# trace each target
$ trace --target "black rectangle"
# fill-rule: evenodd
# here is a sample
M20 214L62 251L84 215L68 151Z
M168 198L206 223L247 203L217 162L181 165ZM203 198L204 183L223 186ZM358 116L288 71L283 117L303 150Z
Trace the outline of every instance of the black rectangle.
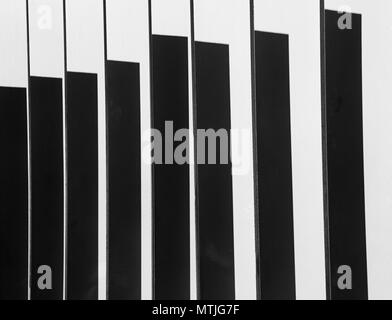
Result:
M67 72L66 85L66 122L67 144L67 218L68 225L67 240L67 300L98 300L98 119L97 74Z
M62 79L38 77L30 77L30 129L31 151L31 272L31 299L36 300L61 300L63 296L63 248L64 222L63 135L63 104ZM42 289L42 284L49 286L50 269L52 278L52 289ZM42 266L46 266L43 270L39 270Z
M106 61L106 80L108 155L108 251L108 299L113 300L136 300L141 298L141 159L140 108L140 85L139 64L126 62Z
M154 299L161 300L182 300L190 298L190 235L189 216L190 212L189 195L189 154L186 154L186 159L182 158L180 163L174 157L174 150L181 145L182 147L187 146L185 152L189 152L189 139L181 136L181 141L173 142L174 135L178 130L186 129L189 136L189 110L188 39L184 37L175 37L152 35L153 58L152 62L153 74L153 111L152 115L153 127L162 134L162 162L157 157L153 167L153 184L154 248ZM170 150L170 146L166 146L166 139L170 139L174 149ZM164 129L170 126L173 131Z
M198 161L196 182L197 196L197 229L199 298L205 300L231 300L235 299L234 262L233 213L232 167L230 159L226 164L217 152L217 164L208 163L209 152L205 152L207 162L203 164ZM196 124L197 130L205 130L212 129L216 131L223 129L227 134L228 140L228 150L224 150L227 157L230 153L230 133L231 125L230 102L230 78L229 49L228 45L200 42L195 42L196 89ZM202 149L197 148L197 157L201 156ZM216 144L218 151L223 140Z
M326 82L326 100L327 154L328 188L330 255L331 283L331 298L335 300L368 299L367 282L366 236L365 223L363 131L362 106L362 46L361 15L352 13L352 29L340 29L338 22L343 13L326 10L325 15ZM338 280L350 275L346 273L347 268L339 270L340 266L348 266L352 272L352 289L348 290L338 284ZM341 275L338 271L345 271Z
M255 36L256 107L257 160L258 198L259 203L258 222L258 250L260 293L261 299L270 300L295 300L294 232L293 227L292 165L291 146L290 98L289 53L289 39L288 35L263 32L256 31Z
M2 155L0 159L0 167L2 171L0 178L0 300L26 300L28 293L28 156L27 123L27 100L25 88L16 88L0 87L0 146L2 150Z

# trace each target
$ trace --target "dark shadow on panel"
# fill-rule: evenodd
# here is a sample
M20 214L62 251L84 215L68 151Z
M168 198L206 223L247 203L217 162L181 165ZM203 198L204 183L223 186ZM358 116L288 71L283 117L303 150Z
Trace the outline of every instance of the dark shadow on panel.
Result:
M26 88L14 88L0 87L0 145L2 152L0 160L0 167L2 171L0 178L0 300L27 300L28 288L28 158Z
M153 184L154 240L154 298L158 300L184 300L190 298L190 235L189 216L190 212L189 193L189 142L187 137L179 137L180 141L173 142L177 131L183 129L189 130L188 39L185 37L175 37L152 35L152 42L153 57L152 61L153 109L152 115L153 127L161 132L163 138L162 149L162 164L154 164L153 173ZM180 157L176 160L175 152L179 147L183 148ZM171 141L172 146L166 145L165 138Z
M197 198L197 220L199 297L204 300L230 300L235 299L234 262L232 169L231 161L221 165L220 150L221 143L226 141L217 138L217 164L198 164L196 187L198 191ZM223 129L227 134L228 145L230 146L231 117L230 112L230 78L229 49L228 45L199 42L195 42L196 89L196 119L197 129L212 129L216 131ZM206 140L206 160L209 157ZM201 148L196 151L201 154Z
M367 299L367 270L365 216L364 183L363 126L362 109L362 46L361 15L352 13L352 29L339 29L338 21L342 14L326 10L325 14L326 22L325 26L326 48L326 94L327 104L326 109L328 186L328 194L330 242L331 294L333 300ZM347 266L352 270L352 289L346 279L351 277Z
M289 39L288 35L263 32L256 32L255 40L256 85L257 153L257 167L259 210L259 231L259 264L261 295L261 299L268 300L295 300L295 276L294 253L292 176L290 105L289 49Z
M63 104L62 79L38 77L30 77L30 129L31 151L31 227L32 231L31 238L31 299L36 300L61 300L63 296L63 263L64 207L63 154ZM52 290L47 279L50 279L50 270L46 267L50 267L52 275Z
M107 128L108 194L108 299L113 300L137 300L141 298L141 151L140 116L140 85L139 64L126 62L106 61Z
M98 300L98 118L97 111L98 105L97 74L67 72L66 91L67 98L66 111L67 145L67 212L68 216L67 253L67 300Z

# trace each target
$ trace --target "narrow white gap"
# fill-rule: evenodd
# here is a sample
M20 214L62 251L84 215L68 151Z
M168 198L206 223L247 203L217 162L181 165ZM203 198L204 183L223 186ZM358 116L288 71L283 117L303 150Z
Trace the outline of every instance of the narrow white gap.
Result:
M144 163L142 158L141 179L141 189L142 203L141 218L142 252L141 256L142 270L142 294L141 296L142 300L152 300L152 288L153 284L152 279L152 257L153 253L152 248L153 244L152 239L152 196L151 192L152 188L152 177L151 164ZM143 136L147 131L151 130L151 115L150 108L151 104L150 93L150 68L149 57L145 60L140 61L141 108L141 133L142 141L141 146L143 155L145 144L143 141Z
M192 60L192 45L191 36L189 36L188 40L189 82L189 142L190 152L189 157L190 191L190 226L189 224L190 230L190 296L191 300L197 300L197 261L196 238L196 210L195 177L195 162L194 164L195 146L194 136L193 134L194 130L193 103L193 83Z
M65 61L67 55L66 51L66 47L64 44L65 37L66 27L64 24L64 9L61 4L61 17L63 28L62 33L61 42L63 46L63 67L64 65L63 72L62 86L63 98L62 96L63 103L62 107L63 121L63 189L64 187L63 194L63 224L64 222L63 229L63 300L66 300L67 282L67 257L68 259L67 250L68 218L68 194L67 190L68 184L67 174L68 170L67 157L67 133L66 110L66 70L67 66Z
M107 300L107 174L106 157L107 153L106 136L106 84L105 79L106 75L105 64L105 55L103 54L102 64L98 73L98 120L98 300ZM103 1L101 7L102 27L101 39L104 43L104 18ZM102 49L104 52L104 47Z
M140 62L140 86L141 90L140 94L141 102L141 141L142 155L146 146L146 142L142 137L147 136L149 141L150 134L146 135L151 129L151 116L150 75L150 53L149 30L149 10L148 1L142 0L133 0L131 9L134 22L132 24L133 28L140 28L140 32L131 34L134 47L138 47L134 54L133 60ZM152 171L151 164L145 162L142 156L141 181L141 195L142 199L141 206L141 239L142 245L141 262L142 266L141 279L142 287L141 300L152 300L153 296L153 267L152 263L153 259L152 224Z
M31 279L32 281L31 272L31 228L31 196L32 192L31 185L31 151L30 128L30 101L29 96L30 92L29 81L29 70L27 70L27 83L26 90L27 110L26 108L27 116L27 127L28 133L27 131L28 143L28 300L31 300ZM28 2L26 2L25 12L26 18L25 22L26 26L26 43L29 36L29 25L26 24L30 17L27 16L29 12L28 7ZM29 49L29 43L27 43L27 50L26 54L28 63L28 66L30 62Z

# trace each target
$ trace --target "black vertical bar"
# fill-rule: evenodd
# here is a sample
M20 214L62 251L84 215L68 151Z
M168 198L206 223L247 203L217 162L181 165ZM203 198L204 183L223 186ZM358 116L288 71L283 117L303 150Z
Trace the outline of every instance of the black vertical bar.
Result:
M2 171L0 178L0 280L0 300L27 300L28 290L28 167L27 124L27 100L25 88L12 88L0 87L0 143L3 153L0 159L0 167Z
M231 300L235 298L233 225L233 200L231 164L230 159L228 164L221 163L219 155L217 164L197 164L198 172L196 184L198 189L198 234L200 285L200 299L206 299ZM197 117L197 130L204 130L212 129L216 131L223 129L228 133L230 147L230 133L231 123L230 106L229 49L228 45L196 42L195 46ZM218 155L221 143L217 143ZM208 159L208 152L206 152L206 162ZM198 154L203 151L197 150Z
M67 128L67 208L68 213L67 256L67 299L76 300L96 300L98 296L98 127L97 110L98 106L97 91L97 74L67 72L67 99L66 118Z
M327 126L328 139L327 146L328 172L328 191L330 230L330 239L332 283L332 299L336 300L363 299L368 299L367 284L367 269L366 246L364 182L362 95L362 48L361 15L352 13L352 29L340 29L338 22L342 13L326 10L326 50ZM352 270L352 290L347 290L338 286L338 280L344 274L338 274L339 266L349 266Z
M31 108L31 100L30 81L29 81L31 74L30 47L30 33L29 0L25 0L26 20L26 27L27 49L27 56L26 54L27 62L27 84L28 98L27 107L28 139L28 154L30 154L31 138L30 140L31 128L30 110ZM31 300L31 270L31 210L31 177L29 177L28 182L28 194L29 198L28 203L28 270L28 291L27 298ZM28 166L28 170L30 170L31 161L29 161Z
M68 79L67 75L68 63L67 59L68 55L67 48L67 13L66 0L63 0L62 10L63 12L63 35L64 57L64 88L65 94L64 105L64 109L67 110L68 98L67 90L68 88ZM68 274L68 224L68 190L66 190L67 193L65 197L66 203L66 209L64 213L64 233L65 237L64 256L64 283L63 298L66 299L68 295L68 280L67 282ZM65 151L65 169L68 173L68 160L67 158L69 153ZM65 137L64 145L66 151L68 148L68 136L66 132ZM69 184L68 183L68 176L66 173L65 180L65 185ZM65 124L65 129L67 132L67 121Z
M112 300L126 299L136 300L141 298L141 157L140 110L140 85L139 64L126 62L106 61L106 68L107 81L106 86L107 106L108 164L108 217L109 245L108 274L108 298Z
M166 163L165 156L174 157L174 151L179 145L186 146L185 152L189 152L189 139L182 137L180 141L173 142L173 138L164 128L171 123L174 135L180 129L189 129L188 41L187 37L174 37L153 35L153 73L154 111L152 115L154 119L154 128L160 131L163 137L170 139L173 146L173 151L166 144L166 139L163 139L162 150L168 152L162 152L163 164L154 163L154 201L153 208L155 224L154 241L154 249L155 263L154 272L155 300L169 300L190 299L190 235L189 216L190 212L189 195L189 154L185 154L186 158L186 163L177 163L175 159L168 160L172 163Z
M106 130L108 129L109 121L109 115L108 108L109 102L107 93L108 83L108 68L107 59L108 55L107 38L107 5L106 0L103 0L102 4L103 8L103 34L104 56L104 60L105 94L105 122ZM109 207L108 198L107 196L106 209L106 244L106 271L105 275L106 279L105 283L106 287L105 294L105 298L108 299L109 295L109 279L108 275L109 265L109 254L108 250L109 238ZM106 187L106 197L109 193L109 164L109 149L108 151L109 136L107 132L106 134L105 140L106 146L106 180L107 178Z
M255 40L255 21L254 4L254 0L249 0L250 4L250 23L251 65L252 91L252 121L253 143L253 150L257 150L258 141L257 130L257 103L256 80L256 63ZM257 152L253 152L253 161L254 179L255 219L255 237L256 259L256 292L257 300L261 300L261 284L260 261L260 231L258 227L260 219L259 216L259 208L260 204L259 193L258 168L258 157Z
M330 248L329 213L328 192L328 171L327 148L327 127L326 123L327 115L326 86L326 44L325 21L325 5L324 0L320 0L320 40L321 84L321 96L322 118L322 127L323 169L323 189L324 223L325 253L326 287L326 296L327 300L331 300L331 281Z
M192 86L192 104L193 126L193 135L194 141L197 141L197 101L196 94L197 96L196 83L196 56L195 33L195 28L194 5L194 0L190 0L190 4L191 38L191 52ZM195 183L194 187L195 189L195 222L196 244L196 282L197 298L199 301L201 297L200 280L200 261L199 230L199 187L198 183ZM197 163L197 155L198 151L197 144L194 144L194 163ZM197 164L194 168L194 181L197 182L198 180L198 168Z
M294 235L293 228L292 170L290 110L289 46L289 39L287 35L262 32L256 32L255 37L256 67L257 131L258 180L259 184L259 242L261 299L274 300L280 299L287 300L295 299Z
M61 300L63 296L63 236L64 232L63 205L64 201L63 186L63 115L62 108L63 102L62 79L37 77L30 77L30 104L31 158L31 227L32 231L31 240L31 275L32 279L31 288L31 296L33 300L50 299ZM52 271L52 290L41 290L38 286L38 280L44 274L38 274L39 266L49 266Z
M148 0L148 14L149 44L149 72L150 80L149 78L150 90L150 111L152 116L154 114L154 94L153 73L154 71L152 67L153 63L153 48L152 25L152 0ZM152 187L151 192L151 205L152 217L151 221L152 239L152 261L151 265L152 273L152 299L155 300L156 293L155 288L155 253L155 220L154 211L155 195L155 191ZM151 183L153 187L155 185L154 178L155 180L155 167L153 164L151 167ZM154 128L154 117L150 117L151 121L150 122L151 128Z

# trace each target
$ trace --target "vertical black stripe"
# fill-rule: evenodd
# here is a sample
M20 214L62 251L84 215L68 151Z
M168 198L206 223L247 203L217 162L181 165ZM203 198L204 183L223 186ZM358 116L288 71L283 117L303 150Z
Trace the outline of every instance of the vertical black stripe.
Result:
M326 11L326 77L327 99L327 123L328 143L327 148L328 170L328 190L329 204L332 286L332 299L367 299L367 268L365 222L364 180L363 139L362 100L362 64L361 15L352 13L352 29L340 29L337 22L342 14L332 11ZM352 270L352 290L341 290L338 286L338 280L342 275L338 274L339 266L349 266Z
M185 133L189 135L189 100L188 57L188 39L184 37L174 37L153 35L153 77L154 107L153 118L154 126L163 136L161 155L163 163L154 163L154 199L153 208L155 224L154 240L155 270L155 299L162 300L190 299L190 235L189 216L190 212L189 195L189 137L180 136L181 141L172 142L177 130L186 129ZM177 147L185 148L181 153L181 159L174 158ZM172 132L165 130L168 126L172 126ZM184 163L177 163L178 160L185 160ZM169 148L171 143L173 149Z
M330 243L329 220L328 187L328 172L327 149L327 127L326 123L327 115L326 88L326 55L325 20L325 5L324 0L320 0L320 42L321 88L322 125L322 146L323 154L322 158L323 164L323 189L324 223L325 255L325 265L326 277L325 281L326 285L326 296L327 300L331 300L331 280L330 257Z
M192 81L192 99L193 131L193 135L194 141L196 141L197 133L197 101L196 94L197 96L196 83L196 56L195 33L194 0L190 0L190 9L191 31L191 47ZM199 227L199 186L196 182L194 186L195 190L195 217L196 259L196 283L197 299L200 300L201 294L200 283L201 285L200 276L200 260L199 231L198 233ZM197 182L198 180L198 168L197 164L194 168L194 181ZM197 163L197 144L194 144L194 163Z
M63 107L62 80L55 78L30 77L30 93L31 169L31 220L32 226L31 247L32 253L31 270L32 274L31 293L32 299L38 300L43 299L52 299L61 300L63 296L63 233L64 229L63 210L64 197L63 190ZM39 290L37 282L41 275L36 272L42 265L51 267L53 277L52 290Z
M108 139L108 204L109 214L108 218L109 240L108 281L108 298L112 300L123 299L141 299L141 163L140 106L140 85L139 64L124 62L106 61L107 77L107 89L106 87L108 125L107 129Z
M67 190L68 194L67 201L68 216L67 277L67 298L74 300L94 300L98 298L98 129L97 110L98 106L97 91L97 74L67 72L67 106L66 111L67 133Z
M152 116L154 114L154 94L153 73L154 71L152 67L153 63L153 49L152 26L152 0L148 0L148 14L149 44L149 70L150 98L150 112ZM155 234L155 220L154 213L155 191L152 187L151 192L151 205L152 217L151 221L152 239L152 261L151 265L152 277L152 299L154 300L156 295L154 282L155 284L155 240L154 242ZM154 173L155 167L153 164L151 167L151 183L153 187L155 185L154 179L155 175ZM154 128L154 117L150 117L151 121L150 122L151 128Z
M259 242L261 299L295 299L294 235L293 230L292 166L291 149L290 100L289 67L289 39L287 35L262 32L256 32L255 39L256 62L257 126L258 145L257 143L259 195Z
M109 295L109 279L108 275L109 265L109 254L108 250L109 238L109 205L108 201L109 187L109 165L110 167L109 158L109 150L108 146L109 140L109 136L106 131L105 143L106 149L105 161L106 159L106 195L107 199L106 206L106 234L105 241L106 245L105 250L106 255L105 286L105 299L108 299ZM109 122L109 115L108 108L109 102L107 93L108 87L108 68L107 59L108 55L107 38L107 5L106 0L103 0L102 6L103 20L103 29L104 61L104 66L105 88L105 124L106 130L108 130Z
M30 33L29 0L25 0L26 20L26 28L27 56L26 54L27 62L27 79L31 79L30 78L31 74L30 47ZM27 298L31 300L31 292L30 288L31 282L31 225L30 218L31 220L31 214L30 201L28 201L28 270L28 293ZM28 101L27 111L28 135L28 153L30 153L30 148L31 144L30 133L31 130L30 125L31 120L30 119L31 99L30 80L27 81ZM31 179L29 179L28 184L28 193L29 199L31 199L30 194L31 196ZM28 169L30 171L29 165L32 163L29 160Z
M65 94L64 105L65 111L67 108L68 101L68 96L67 92L68 86L67 68L68 64L67 59L68 55L67 48L67 13L66 0L63 0L62 11L63 25L63 29L64 63L63 65L64 69L64 88ZM65 227L64 229L65 239L64 253L65 251L64 260L64 284L63 297L65 300L68 295L68 280L67 282L68 274L68 224L69 226L68 219L68 212L67 207L64 213L64 223ZM65 133L65 140L64 144L66 150L68 149L67 141L68 137L67 133ZM65 159L66 164L65 169L67 172L68 158ZM68 177L66 174L65 179L65 184L67 184ZM67 151L65 151L64 150L66 158L68 156ZM65 130L67 130L67 122L65 125ZM66 198L69 197L67 193Z
M26 88L10 88L0 87L0 144L3 153L0 159L0 167L2 171L0 178L0 300L26 300L28 292L28 164L27 127Z
M198 174L196 183L198 190L198 232L200 292L200 299L225 299L230 300L235 298L234 267L233 218L233 200L231 164L230 159L228 164L221 164L219 155L217 158L217 164L198 164ZM228 45L195 42L197 118L197 129L205 130L212 129L216 131L223 129L228 133L230 146L230 130L231 126L230 105L229 50ZM220 152L220 144L218 140L217 145L218 156ZM198 155L203 151L198 148ZM208 159L208 151L205 158Z
M257 103L256 80L256 63L255 40L255 23L254 0L249 0L250 4L250 34L251 56L252 102L252 121L253 143L253 150L257 150L258 139L257 134ZM259 223L259 208L260 204L259 193L258 168L258 157L257 152L253 152L253 161L254 179L255 219L255 237L256 259L256 294L257 300L261 300L260 256L260 231L258 227Z

